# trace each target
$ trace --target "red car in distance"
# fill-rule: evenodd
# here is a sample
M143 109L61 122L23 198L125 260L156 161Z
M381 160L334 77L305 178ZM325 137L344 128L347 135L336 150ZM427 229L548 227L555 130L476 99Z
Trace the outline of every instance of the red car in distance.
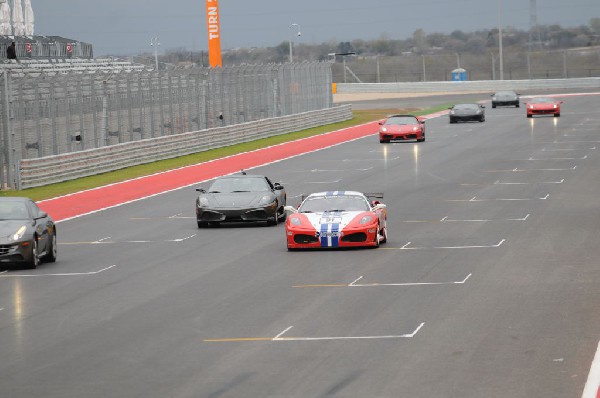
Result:
M526 106L527 117L530 118L536 115L547 115L551 114L555 117L560 117L561 111L561 104L565 101L558 100L554 98L548 97L537 97L528 100L525 104Z
M379 135L380 143L388 143L394 140L416 140L417 142L421 142L425 141L425 121L422 117L411 115L406 115L399 114L389 116L383 121L379 122L380 128Z

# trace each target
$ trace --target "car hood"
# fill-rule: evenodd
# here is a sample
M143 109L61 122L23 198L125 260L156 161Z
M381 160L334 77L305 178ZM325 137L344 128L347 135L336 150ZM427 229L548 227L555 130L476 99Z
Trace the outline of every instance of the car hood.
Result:
M307 218L313 227L318 231L326 230L327 231L330 226L337 226L337 230L340 231L344 229L350 222L363 213L370 214L369 212L359 211L345 211L341 212L308 213L303 213Z
M555 104L558 108L558 104L550 103L534 103L532 104L528 104L528 106L533 106L534 109L547 110L554 109Z
M30 220L0 220L0 243L5 243L8 241L8 237L16 232L21 226L26 225L29 230L30 224Z
M413 132L415 127L418 129L418 125L414 124L408 124L406 125L384 125L381 130L383 131L383 128L385 128L387 133L388 132L397 133Z
M472 110L469 109L465 110L454 110L454 115L465 116L478 115L482 113L483 112L479 112L476 110Z
M207 194L205 195L209 201L210 205L220 208L235 208L252 207L257 206L263 196L270 195L270 193L265 191L266 192L246 192L224 193Z
M497 100L507 101L508 100L516 100L518 97L516 95L510 94L497 94L499 95L494 95L493 99L494 98Z

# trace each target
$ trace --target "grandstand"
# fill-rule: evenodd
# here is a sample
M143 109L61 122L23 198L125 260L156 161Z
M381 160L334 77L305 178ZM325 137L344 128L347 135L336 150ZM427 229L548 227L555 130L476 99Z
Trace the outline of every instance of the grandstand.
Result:
M147 69L143 64L135 64L129 61L110 58L94 59L92 44L57 36L0 36L0 72L4 70L26 73L43 71L53 73L109 71L137 71ZM6 59L6 50L13 40L16 44L18 62Z

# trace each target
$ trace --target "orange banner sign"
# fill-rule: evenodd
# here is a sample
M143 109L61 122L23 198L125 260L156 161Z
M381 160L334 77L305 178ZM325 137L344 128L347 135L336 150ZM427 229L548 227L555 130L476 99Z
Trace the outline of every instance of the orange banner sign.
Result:
M222 62L220 38L220 21L218 0L206 0L206 16L208 39L209 63L211 67L222 67Z

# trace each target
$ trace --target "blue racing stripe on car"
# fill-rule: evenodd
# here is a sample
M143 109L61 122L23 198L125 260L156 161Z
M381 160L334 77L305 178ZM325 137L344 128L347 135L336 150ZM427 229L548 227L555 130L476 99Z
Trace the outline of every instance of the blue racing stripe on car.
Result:
M328 228L328 224L321 224L320 233L320 239L321 247L328 247L328 239L327 234ZM329 214L327 211L323 213L322 218L326 218Z
M336 224L330 224L330 231L333 233L339 234L340 230L340 224L338 223L334 223ZM339 236L332 236L331 239L331 247L339 247ZM341 216L341 212L337 211L332 213L332 217L334 217Z

